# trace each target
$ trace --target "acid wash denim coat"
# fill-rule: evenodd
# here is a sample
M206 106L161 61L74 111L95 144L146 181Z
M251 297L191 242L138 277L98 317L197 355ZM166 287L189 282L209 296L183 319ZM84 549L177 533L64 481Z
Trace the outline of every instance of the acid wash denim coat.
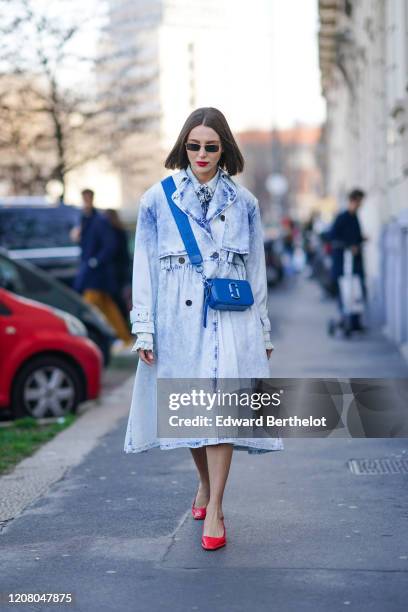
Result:
M249 280L254 297L254 304L245 311L222 311L208 308L206 329L202 324L204 291L201 276L190 262L160 181L147 190L141 197L136 230L133 270L133 306L130 316L133 333L148 332L153 334L155 363L150 366L139 360L136 373L124 447L126 453L145 451L154 447L169 449L180 447L197 447L224 442L233 443L235 449L258 453L284 449L281 438L157 438L156 379L229 379L242 379L270 377L263 332L270 329L267 307L267 287L262 227L258 202L249 190L234 182L228 174L220 169L219 179L206 216L207 224L202 218L202 210L191 180L185 170L175 173L173 177L177 188L172 197L175 204L187 214L203 259L204 272L207 277L223 277Z

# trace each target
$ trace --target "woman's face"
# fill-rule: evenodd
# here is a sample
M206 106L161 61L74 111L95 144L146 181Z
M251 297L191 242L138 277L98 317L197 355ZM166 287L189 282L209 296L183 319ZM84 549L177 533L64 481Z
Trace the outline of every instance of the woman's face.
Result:
M200 148L199 151L193 151L186 149L188 158L192 169L196 176L203 182L211 179L215 175L218 168L218 163L221 157L223 151L220 138L216 131L209 127L200 124L191 130L187 138L186 143L199 144ZM218 151L214 152L209 152L204 149L204 145L218 145Z

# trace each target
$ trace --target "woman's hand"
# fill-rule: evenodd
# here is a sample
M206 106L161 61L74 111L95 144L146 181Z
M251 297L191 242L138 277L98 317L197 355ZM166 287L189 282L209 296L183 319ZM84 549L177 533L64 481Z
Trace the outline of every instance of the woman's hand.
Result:
M154 361L155 361L154 357L153 352L152 350L138 349L137 354L138 352L139 359L140 359L148 365L153 365Z
M269 360L271 355L273 351L273 349L266 349L266 352L268 360Z

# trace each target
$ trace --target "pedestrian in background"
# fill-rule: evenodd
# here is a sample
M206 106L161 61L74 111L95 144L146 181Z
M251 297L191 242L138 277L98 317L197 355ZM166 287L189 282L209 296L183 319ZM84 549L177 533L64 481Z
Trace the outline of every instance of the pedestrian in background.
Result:
M128 238L127 233L118 213L115 209L106 209L104 213L115 233L116 239L116 248L113 260L115 268L115 274L118 290L113 296L114 300L122 314L126 322L130 321L129 317L131 308L131 289L132 269L131 260L129 254Z
M119 309L112 298L118 290L114 260L117 244L115 232L107 219L93 207L94 193L91 189L83 189L82 194L83 205L82 209L81 226L71 229L71 239L80 244L81 252L79 269L73 285L74 289L83 295L85 301L97 307L106 317L120 339L127 345L132 344L132 337L125 321Z
M262 228L258 201L252 193L230 177L243 171L244 160L226 120L220 111L212 107L196 109L187 119L165 163L166 168L179 170L172 175L174 191L171 200L184 219L188 218L194 238L203 258L203 271L207 278L247 279L250 283L255 303L244 311L208 309L206 327L203 323L204 292L202 278L184 245L170 205L170 195L166 196L163 184L159 181L143 194L140 203L136 232L133 271L133 308L131 313L132 331L138 335L135 347L139 357L124 447L125 453L140 452L156 447L167 449L190 447L200 483L192 505L192 517L205 520L202 536L202 548L215 549L224 546L226 542L222 501L234 449L257 453L282 450L284 445L279 437L224 437L217 432L217 437L199 437L157 438L157 383L159 379L204 379L217 385L225 379L265 378L270 376L268 360L272 351L267 304L267 286Z
M290 216L286 216L281 219L282 231L283 257L285 272L286 276L292 276L296 270L294 263L295 249L295 242L297 229L294 220Z
M335 284L337 297L340 311L343 315L343 308L339 283L339 278L343 276L344 268L344 257L346 249L350 249L353 257L352 273L360 277L363 295L366 300L366 295L365 274L362 248L363 242L367 239L363 237L360 224L357 213L362 204L365 194L363 190L356 188L348 194L348 205L346 210L338 214L330 230L329 235L331 241L332 251L332 279ZM359 314L351 314L351 330L363 331L364 327Z
M316 251L317 241L315 229L316 221L318 214L317 212L313 211L310 215L308 220L304 224L302 229L303 247L306 259L306 265L308 270L308 274L309 278L313 278L313 272L314 260L316 255Z

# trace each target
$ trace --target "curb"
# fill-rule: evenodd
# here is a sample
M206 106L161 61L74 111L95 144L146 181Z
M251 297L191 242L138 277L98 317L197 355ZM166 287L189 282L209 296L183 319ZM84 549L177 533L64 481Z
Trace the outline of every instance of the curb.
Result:
M122 385L111 392L104 398L80 406L79 412L84 412L73 425L57 434L53 439L46 443L32 455L19 462L12 472L0 477L0 533L6 524L18 516L31 502L45 494L52 484L60 480L69 469L80 463L83 459L98 443L100 438L112 430L118 421L129 413L130 403L134 380L134 373Z

